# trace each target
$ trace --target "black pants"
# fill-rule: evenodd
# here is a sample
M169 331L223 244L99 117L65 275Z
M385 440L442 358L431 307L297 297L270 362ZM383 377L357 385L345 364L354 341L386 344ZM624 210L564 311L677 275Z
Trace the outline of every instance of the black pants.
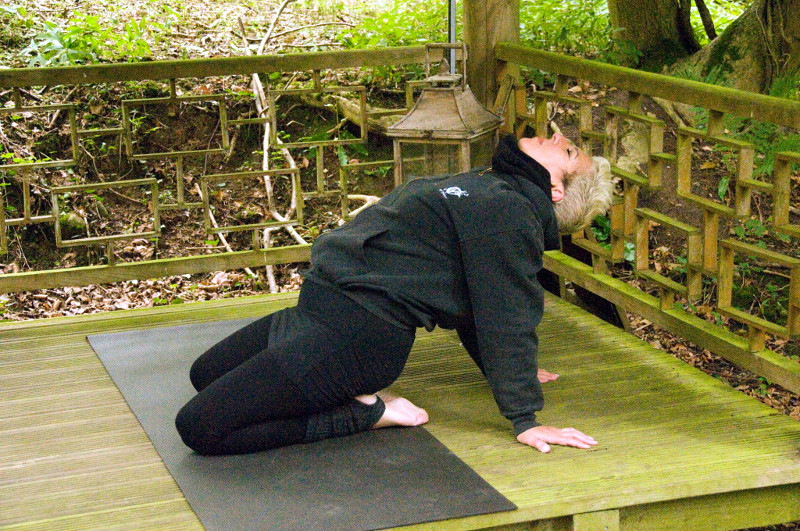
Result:
M301 291L297 307L286 309L260 319L224 339L199 357L191 368L190 379L199 393L181 409L176 419L176 426L184 442L198 453L208 455L249 453L291 444L344 435L368 429L379 419L384 409L381 401L369 407L352 399L358 395L374 393L390 385L401 374L414 340L415 332L394 326L374 316L342 294L308 281Z

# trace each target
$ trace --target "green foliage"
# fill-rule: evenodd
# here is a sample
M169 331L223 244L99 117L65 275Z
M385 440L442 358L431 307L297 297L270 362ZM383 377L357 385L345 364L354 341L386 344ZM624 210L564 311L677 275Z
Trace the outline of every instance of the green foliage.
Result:
M738 139L750 142L754 145L755 151L761 155L755 159L754 178L771 175L774 165L774 157L776 153L784 151L800 151L800 135L794 131L778 125L749 118L726 115L724 119L724 126L730 135ZM782 75L775 79L769 91L771 96L800 100L800 71ZM671 73L675 77L722 86L728 86L728 80L719 67L711 70L708 74L701 76L694 67L686 66ZM705 108L693 107L697 128L706 128L708 121L708 112ZM723 177L718 189L719 199L724 199L728 191L729 177ZM723 162L731 169L733 161L733 152L723 149Z
M772 96L796 100L800 100L800 70L794 72L786 73L774 79L771 87L769 93Z
M724 201L728 191L729 190L730 178L729 174L723 175L718 184L717 192L720 199Z
M679 67L671 71L669 75L673 77L706 83L721 86L728 86L729 84L721 66L714 66L709 72L705 74L700 73L699 67L696 65L685 63ZM707 114L705 118L707 121Z
M754 177L771 175L773 170L775 154L784 151L800 151L800 134L775 124L737 117L726 117L725 122L726 128L737 138L753 143L756 151L763 157L756 157L754 171Z
M9 5L5 6L0 6L0 34L0 45L15 46L21 45L25 40L25 33L34 26L34 19L24 6L18 5Z
M733 22L741 15L751 2L743 0L714 0L706 3L708 9L714 24L717 35L720 35L725 29L729 25ZM698 12L695 8L691 10L691 23L700 44L706 45L709 41Z
M150 47L145 37L148 22L131 20L124 24L121 31L114 27L106 27L101 24L99 17L80 13L65 23L61 22L44 21L42 29L19 54L29 57L28 66L45 66L96 63L103 59L117 59L121 58L140 59L150 54Z
M779 325L785 326L788 318L788 294L789 280L744 258L735 265L735 270L741 282L734 282L732 297L733 306L753 311L763 318Z
M768 231L766 227L758 218L750 218L741 225L734 228L734 232L739 239L752 238L759 239L764 237Z
M642 54L628 41L618 38L619 28L610 27L607 0L523 0L520 7L520 18L521 24L520 37L523 44L547 50L595 58L614 64L634 64Z
M590 228L597 242L602 243L609 242L611 235L611 220L605 215L599 215L594 219Z
M607 2L602 0L522 0L520 7L520 18L521 24L520 35L522 43L541 49L594 56L607 47L613 33L609 25Z
M420 45L430 42L441 42L446 40L447 6L446 2L429 2L416 0L408 2L394 2L391 9L375 16L364 18L356 28L349 28L339 33L338 38L345 47L358 49L393 46Z
M605 215L599 215L594 219L590 228L597 242L605 248L610 250L611 230L611 223L609 218ZM624 254L623 256L625 261L632 264L635 260L635 243L628 241L624 245Z
M341 31L336 37L346 48L359 49L393 46L420 45L430 42L443 42L447 40L447 2L428 2L415 0L408 2L395 2L390 10L373 16L364 18L358 26ZM399 84L409 74L413 77L418 77L421 73L421 69L413 65L397 67L387 65L374 68L364 76L364 83Z

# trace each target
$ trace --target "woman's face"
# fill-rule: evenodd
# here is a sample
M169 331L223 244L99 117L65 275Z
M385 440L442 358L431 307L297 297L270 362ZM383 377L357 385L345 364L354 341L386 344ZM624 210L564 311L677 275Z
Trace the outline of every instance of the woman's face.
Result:
M584 173L590 170L593 164L591 157L562 135L556 132L549 140L539 137L519 139L519 146L522 151L537 161L550 173L552 198L553 202L561 201L564 197L565 189L565 176Z

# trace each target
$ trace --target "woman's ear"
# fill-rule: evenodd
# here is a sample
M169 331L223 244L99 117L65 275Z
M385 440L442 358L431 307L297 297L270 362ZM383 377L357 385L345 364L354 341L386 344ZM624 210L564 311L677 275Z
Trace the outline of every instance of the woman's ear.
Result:
M563 180L556 177L551 177L551 189L552 201L555 203L559 202L564 199L565 191Z

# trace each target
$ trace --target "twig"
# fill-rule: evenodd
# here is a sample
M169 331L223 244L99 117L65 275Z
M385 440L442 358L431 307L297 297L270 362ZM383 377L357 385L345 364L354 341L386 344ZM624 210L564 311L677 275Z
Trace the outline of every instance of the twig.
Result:
M62 109L56 110L48 124L48 129L52 127L56 122L61 113ZM77 84L64 98L64 102L68 101L77 91L79 87Z
M325 22L323 23L313 24L301 26L288 30L278 33L273 35L272 38L276 38L285 35L298 31L305 29L324 26L335 25L341 25L351 27L351 28L356 26L350 23L342 22Z
M277 11L274 16L269 28L267 32L262 39L257 51L257 55L261 55L265 48L267 43L271 38L279 18L287 5L296 0L283 0Z
M791 280L791 276L777 271L766 269L763 272L766 274L768 274L780 277ZM788 283L787 285L778 289L781 290L787 288L788 288Z
M238 139L240 128L236 127L232 136L229 143L229 147L228 152L224 158L224 162L228 162L232 156L236 147Z
M98 168L97 169L95 158L86 148L82 146L83 152L90 158L93 167L95 171L96 177L102 182L106 182ZM113 194L123 199L136 204L140 205L144 205L144 202L128 196L111 188L106 189Z
M35 93L23 88L19 91L34 100L39 102L43 101L41 97ZM5 96L14 90L11 89L0 92L0 98Z
M338 132L347 122L349 120L346 118L344 118L340 120L338 124L326 132L326 134L331 135Z
M304 44L293 44L287 45L288 47L299 48L311 48L323 46L343 46L343 43L333 42L318 42L320 43Z
M364 200L365 204L360 207L349 212L349 215L351 218L357 215L367 208L378 202L380 198L376 196L368 196L362 195L348 194L348 200Z

